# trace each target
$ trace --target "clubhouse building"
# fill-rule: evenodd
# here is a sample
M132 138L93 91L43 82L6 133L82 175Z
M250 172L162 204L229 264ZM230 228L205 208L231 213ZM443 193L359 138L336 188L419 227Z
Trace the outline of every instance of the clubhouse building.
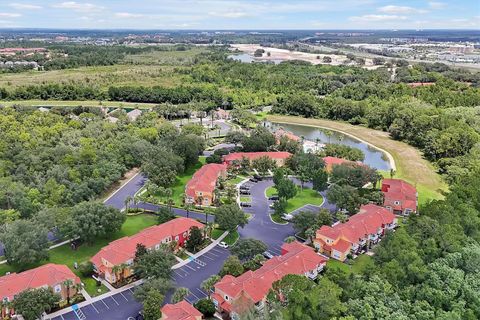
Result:
M158 250L162 244L173 244L178 248L184 246L185 242L188 238L192 227L197 227L201 229L205 226L194 219L180 217L169 221L160 225L150 227L130 237L121 238L110 243L104 247L94 256L90 260L93 264L96 273L110 283L113 284L120 280L127 278L133 275L133 262L136 252L137 244L142 244L149 250Z

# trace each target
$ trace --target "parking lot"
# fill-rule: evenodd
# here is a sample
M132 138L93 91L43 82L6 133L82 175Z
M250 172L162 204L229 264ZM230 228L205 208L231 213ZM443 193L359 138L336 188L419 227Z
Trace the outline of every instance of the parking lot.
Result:
M79 308L76 312L72 311L76 307L73 307L71 312L54 318L52 320L81 320L85 319L100 320L125 320L129 317L136 317L143 306L135 300L133 296L134 289L127 289L127 290Z

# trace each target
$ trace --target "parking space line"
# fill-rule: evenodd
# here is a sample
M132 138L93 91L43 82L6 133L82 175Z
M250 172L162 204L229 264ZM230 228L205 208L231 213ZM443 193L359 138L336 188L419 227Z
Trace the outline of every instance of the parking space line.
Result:
M191 302L186 296L184 299L191 304L193 304L192 300Z
M110 309L108 305L107 305L103 299L101 300L100 300L106 307L108 310Z
M199 289L200 288L196 288L196 290L200 292L202 295L207 296L208 296L204 291Z
M212 255L216 257L217 257L219 256L211 252L208 252L204 254L204 256L207 255Z
M113 296L110 296L112 299L117 305L118 307L119 304L116 300L116 298L115 300Z
M199 300L201 299L192 292L189 292L198 300Z
M185 265L185 267L187 267L192 270L195 271L196 271L196 270L188 265Z
M177 269L180 270L186 273L185 274L184 276L186 276L190 273L186 271L187 270L181 269L184 267Z
M173 270L173 272L177 275L182 278L184 278L184 276L183 276L179 273L177 271Z
M127 301L130 301L122 294L124 293L120 292L120 296L121 294L123 298Z
M62 319L63 320L65 320L63 316L64 315L60 315Z
M97 313L98 315L100 313L96 307L95 306L93 302L91 305Z
M210 260L214 261L214 259L205 255L201 256Z

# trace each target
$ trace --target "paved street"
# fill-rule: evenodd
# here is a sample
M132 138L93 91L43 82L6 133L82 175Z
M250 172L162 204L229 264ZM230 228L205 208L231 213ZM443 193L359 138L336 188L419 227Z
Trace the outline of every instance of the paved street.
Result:
M129 196L133 197L137 191L141 189L145 183L147 179L141 172L136 175L123 186L103 202L106 204L121 210L125 207L125 199Z

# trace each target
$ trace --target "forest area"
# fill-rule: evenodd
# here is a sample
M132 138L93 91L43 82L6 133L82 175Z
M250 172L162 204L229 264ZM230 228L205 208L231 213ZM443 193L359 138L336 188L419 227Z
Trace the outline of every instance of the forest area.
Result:
M80 212L101 213L106 219L98 222L105 234L120 227L110 221L125 219L119 212L107 212L105 208L95 207L96 199L128 170L140 166L148 173L169 172L156 184L168 186L176 175L197 162L199 153L205 149L205 140L196 134L178 131L168 120L187 117L192 110L204 112L220 107L235 110L237 119L256 122L250 111L272 105L271 113L334 120L389 132L392 138L403 141L419 149L443 176L451 188L444 199L432 201L420 208L420 215L409 218L406 224L381 242L371 263L356 274L332 268L317 283L307 282L303 277L289 276L275 285L270 301L273 312L260 315L266 319L427 319L480 319L480 313L480 134L480 75L439 65L418 64L410 68L397 66L397 76L393 81L387 67L370 70L349 66L315 66L297 61L274 64L246 64L227 59L227 51L220 48L201 52L182 66L167 65L169 77L182 80L180 85L157 85L156 78L165 76L149 74L149 84L121 85L113 78L92 83L63 80L0 87L0 101L43 100L102 100L160 104L153 111L144 113L136 122L123 121L108 123L99 108L53 108L48 114L20 105L0 108L0 225L3 231L0 240L15 245L7 249L13 262L24 266L45 257L46 241L35 256L18 241L10 241L14 229L32 237L56 226L66 235L74 235L84 218ZM92 56L79 49L69 49L75 58L51 63L47 68L60 69L118 64L126 55L140 53L120 50L104 55L101 49ZM85 242L102 235L83 230L81 234ZM411 82L431 82L435 85L412 87ZM284 304L278 305L277 294L285 298Z

